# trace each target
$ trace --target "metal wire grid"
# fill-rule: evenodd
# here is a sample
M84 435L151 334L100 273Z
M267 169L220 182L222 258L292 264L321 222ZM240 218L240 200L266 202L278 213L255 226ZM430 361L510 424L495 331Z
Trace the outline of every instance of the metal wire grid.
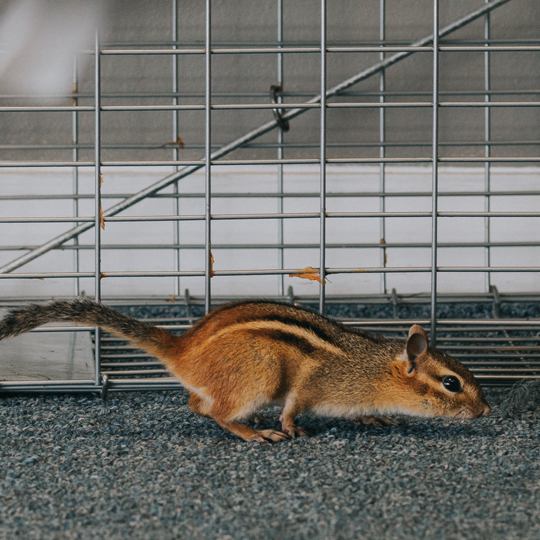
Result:
M391 272L430 272L431 292L422 300L430 304L430 318L421 322L431 328L431 342L451 349L453 339L457 357L474 366L470 340L480 344L485 359L499 340L509 343L521 360L527 355L526 376L538 377L539 364L536 360L537 321L485 320L472 322L464 320L437 321L437 277L439 272L485 272L486 298L494 297L494 307L499 305L498 291L490 285L491 272L537 272L537 267L491 266L490 248L507 244L490 242L490 217L540 217L540 212L491 212L491 171L491 163L538 163L539 157L492 157L490 148L499 143L491 140L491 108L496 107L539 107L536 101L493 101L493 97L504 93L492 91L490 85L490 51L539 51L538 43L513 41L500 44L490 41L490 12L510 0L486 0L485 5L446 27L439 28L439 0L433 0L433 33L407 46L385 44L385 0L380 0L380 44L360 44L352 46L328 46L326 32L326 0L320 2L320 42L314 47L283 42L283 0L277 0L277 45L213 46L211 32L211 0L206 0L204 47L184 46L177 40L178 3L172 0L173 46L153 47L103 47L96 34L94 54L94 106L81 106L75 97L73 106L18 106L0 107L3 112L71 111L73 120L73 161L13 161L0 163L1 167L68 167L73 169L75 186L80 167L93 167L95 174L94 216L79 216L78 202L87 195L52 196L72 198L74 202L74 218L0 218L0 223L75 223L74 228L42 245L33 247L0 269L0 279L46 278L75 278L75 294L79 293L79 279L94 277L96 299L101 299L101 250L124 246L101 246L100 221L168 221L175 222L200 220L205 222L205 267L203 271L187 272L178 270L158 272L108 272L106 277L165 276L205 276L204 310L208 312L212 302L211 226L214 221L236 219L318 219L320 224L319 273L322 282L327 275L359 272L358 268L326 268L326 220L331 217L368 217L380 219L381 238L385 238L386 217L430 217L432 222L431 265L422 267L386 267L385 256L388 245L380 245L381 263L379 267L363 268L362 272L381 274L381 293L377 301L399 303L396 292L386 296L386 275ZM320 166L319 213L283 213L283 199L288 196L309 196L314 194L279 194L279 212L266 214L212 214L212 200L220 195L212 194L212 164L221 165L276 165L283 186L283 165L307 164ZM214 104L211 84L212 56L222 54L271 54L277 57L277 88L283 85L283 55L299 52L320 55L320 94L301 103L284 103L285 93L278 90L273 103ZM173 159L158 161L102 161L101 114L115 111L169 111L173 113L174 141L178 139L178 111L200 110L205 112L204 158L197 160L180 160L178 146L172 148ZM127 55L172 55L172 105L102 105L101 61L103 57ZM124 364L110 352L102 353L111 338L102 339L99 329L95 329L95 381L52 381L48 383L2 384L2 391L96 391L178 387L150 362ZM326 110L333 108L374 108L379 111L379 156L375 158L327 158ZM380 212L328 212L326 182L326 165L333 164L379 164L380 193L361 195L379 197ZM486 221L485 242L473 244L485 248L485 265L481 267L440 267L437 261L437 226L439 217L483 217ZM432 112L431 157L387 158L386 149L390 147L385 131L385 111L395 107L429 108ZM446 107L479 107L484 110L485 136L483 157L440 157L439 110ZM428 163L432 165L432 212L388 212L385 205L388 197L420 194L385 192L386 165L393 163ZM443 101L442 96L460 96L459 92L442 94L439 88L440 52L480 52L484 53L484 91L476 94L484 101ZM386 102L385 69L415 53L432 54L433 90L425 101ZM124 217L117 215L147 197L174 197L179 202L178 181L203 168L205 172L205 215L181 215L177 208L177 215ZM156 183L102 212L101 169L106 166L149 166L173 166L176 170ZM221 110L272 109L276 118L217 150L212 140L212 111ZM284 158L283 131L288 123L311 108L320 111L319 158ZM35 273L13 273L17 268L60 246L77 251L91 247L96 251L94 272L75 272ZM482 192L440 193L438 187L438 167L440 163L484 163L485 188ZM177 59L181 55L205 55L205 80L204 105L183 105L178 90ZM379 52L379 62L329 90L326 75L327 57L334 53L357 53ZM252 144L259 137L278 127L276 159L222 159L234 150ZM357 83L375 75L379 76L378 102L328 102L332 98L348 91ZM92 112L94 116L94 161L79 160L78 114L82 112ZM438 210L439 196L485 196L485 212L442 212ZM441 44L440 40L480 17L484 19L484 40L470 44ZM401 332L413 320L368 321L347 321L381 331ZM282 254L280 269L222 271L218 275L288 275L298 269L284 269ZM78 235L92 228L96 233L93 247L77 244ZM179 324L161 320L174 330L182 331L192 323L194 317L190 316ZM325 288L321 284L316 301L321 312L325 312ZM506 380L524 375L510 368L501 376ZM118 368L127 368L132 378L119 377ZM526 334L509 339L508 330L518 330ZM160 194L169 185L175 186L174 194ZM523 191L504 191L504 195L524 195ZM285 246L282 231L278 247L282 253ZM137 355L122 353L121 358L138 359ZM177 231L175 250L180 253L180 239ZM499 377L492 372L484 377L493 381ZM187 295L185 302L188 311L193 300ZM479 363L478 368L490 367L487 360ZM437 328L443 328L443 338L438 339ZM76 240L74 246L63 246L70 239ZM471 331L477 333L469 339L464 334ZM459 332L462 337L451 337L451 332ZM477 336L478 328L488 337ZM160 377L156 380L148 379L154 374ZM275 147L266 143L259 147ZM250 197L245 193L234 196Z

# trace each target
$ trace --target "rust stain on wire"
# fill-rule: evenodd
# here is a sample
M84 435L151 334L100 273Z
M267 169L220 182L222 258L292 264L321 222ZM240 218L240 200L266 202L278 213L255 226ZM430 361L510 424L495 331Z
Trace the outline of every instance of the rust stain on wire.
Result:
M215 276L214 265L215 261L212 253L210 253L210 276L211 278Z
M302 279L306 279L316 281L322 284L326 284L326 279L322 280L319 273L319 270L310 266L303 269L296 273L289 274L289 277L297 277Z
M102 206L100 204L100 211L99 216L100 222L100 226L104 231L105 227L105 223Z
M164 148L169 147L180 147L178 148L183 149L185 148L185 144L180 136L178 136L176 141L170 142L167 143L163 145Z

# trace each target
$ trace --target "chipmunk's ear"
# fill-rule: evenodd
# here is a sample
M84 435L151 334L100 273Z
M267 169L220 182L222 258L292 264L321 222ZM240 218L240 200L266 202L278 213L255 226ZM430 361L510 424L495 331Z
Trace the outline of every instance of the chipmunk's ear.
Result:
M428 338L426 333L422 327L418 325L411 326L403 355L408 364L407 369L407 374L412 374L416 366L416 358L428 350Z

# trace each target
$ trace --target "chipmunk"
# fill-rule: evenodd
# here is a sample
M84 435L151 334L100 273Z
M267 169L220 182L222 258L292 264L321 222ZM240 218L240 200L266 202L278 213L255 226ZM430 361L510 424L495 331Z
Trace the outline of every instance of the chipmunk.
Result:
M309 434L294 423L295 417L308 409L322 415L343 417L362 423L386 424L388 420L372 416L396 413L429 417L446 416L470 419L487 415L490 411L481 388L469 370L456 360L429 346L426 332L419 324L411 327L406 341L386 338L351 329L336 321L299 307L270 301L240 301L216 308L200 320L183 335L177 336L157 327L132 318L100 303L85 299L56 301L43 305L34 304L9 312L0 323L0 339L21 334L48 322L67 321L101 327L125 339L159 359L190 393L189 405L193 412L211 418L224 429L247 441L274 442ZM270 403L284 405L280 418L282 431L254 429L240 422Z

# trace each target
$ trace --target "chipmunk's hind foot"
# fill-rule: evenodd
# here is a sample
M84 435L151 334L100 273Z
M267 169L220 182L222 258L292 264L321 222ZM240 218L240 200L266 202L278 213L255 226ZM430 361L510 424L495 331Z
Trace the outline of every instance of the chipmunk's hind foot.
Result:
M269 429L263 430L257 430L243 424L234 422L225 422L214 418L215 421L224 429L239 437L247 442L258 442L264 444L283 441L289 438L287 434L277 431Z

